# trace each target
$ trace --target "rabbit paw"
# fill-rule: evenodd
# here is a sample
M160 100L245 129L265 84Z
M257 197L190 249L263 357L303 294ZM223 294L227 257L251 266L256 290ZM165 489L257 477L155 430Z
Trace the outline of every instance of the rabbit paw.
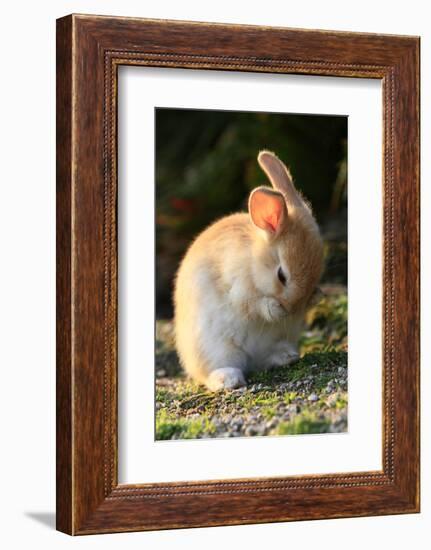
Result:
M267 362L269 367L275 367L289 365L294 363L299 360L299 354L296 350L291 347L285 347L276 351L269 357Z
M273 322L278 320L285 316L286 316L287 312L279 302L274 298L270 297L266 297L262 299L261 309L262 313L265 320L269 322Z
M247 385L242 371L237 368L227 367L225 368L220 368L215 370L210 373L206 382L207 387L212 391L217 391L223 389L233 389Z

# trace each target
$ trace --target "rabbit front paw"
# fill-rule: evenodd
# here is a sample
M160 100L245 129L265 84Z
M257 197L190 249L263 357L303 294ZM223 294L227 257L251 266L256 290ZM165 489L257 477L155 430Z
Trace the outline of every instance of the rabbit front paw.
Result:
M215 370L210 373L206 382L207 387L212 391L216 391L220 390L225 389L231 390L246 385L246 383L243 372L237 368L227 367L225 368L220 368Z
M274 298L270 297L266 297L262 299L261 306L261 312L264 319L269 322L273 322L278 320L287 315L287 313L283 306L279 302L279 301Z
M289 365L294 363L299 360L299 354L297 350L289 345L285 347L284 346L277 350L272 353L269 357L267 361L268 367L276 367Z

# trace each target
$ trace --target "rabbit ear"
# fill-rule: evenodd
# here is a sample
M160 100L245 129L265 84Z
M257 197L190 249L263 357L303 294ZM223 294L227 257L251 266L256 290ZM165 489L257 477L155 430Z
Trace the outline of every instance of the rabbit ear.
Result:
M277 236L284 226L287 219L287 209L285 201L281 193L265 187L259 187L252 191L249 198L249 213L254 224L258 227L266 231L272 236Z
M259 164L269 179L273 187L285 197L287 203L293 206L302 206L303 204L301 199L293 184L292 178L288 170L284 164L274 153L264 150L259 153L258 158Z

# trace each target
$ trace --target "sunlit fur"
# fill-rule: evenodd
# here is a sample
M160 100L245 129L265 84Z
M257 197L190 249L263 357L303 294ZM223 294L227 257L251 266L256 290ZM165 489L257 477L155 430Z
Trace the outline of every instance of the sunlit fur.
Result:
M247 372L288 364L298 359L298 343L304 315L320 278L323 264L323 250L321 238L310 208L295 189L288 171L278 158L271 153L264 151L259 154L259 163L268 176L275 190L259 188L253 192L266 194L282 196L284 214L281 218L275 232L263 225L257 212L232 214L217 221L204 230L191 245L182 261L177 274L174 293L176 345L183 368L194 379L214 391L224 388L231 389L245 384ZM285 286L278 280L277 271L281 265L286 279ZM250 198L249 208L254 208Z

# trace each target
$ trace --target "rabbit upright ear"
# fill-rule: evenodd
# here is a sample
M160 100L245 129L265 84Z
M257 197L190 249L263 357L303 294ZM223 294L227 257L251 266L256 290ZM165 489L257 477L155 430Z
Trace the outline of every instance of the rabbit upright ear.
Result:
M264 150L259 153L258 158L259 164L269 179L273 187L278 191L283 194L288 204L299 207L303 205L302 201L293 183L292 178L288 170L282 161L272 152Z
M249 198L249 213L254 224L258 227L268 232L272 236L277 236L281 231L285 225L287 218L287 209L285 201L283 197L280 193L269 188L259 187L252 191Z

